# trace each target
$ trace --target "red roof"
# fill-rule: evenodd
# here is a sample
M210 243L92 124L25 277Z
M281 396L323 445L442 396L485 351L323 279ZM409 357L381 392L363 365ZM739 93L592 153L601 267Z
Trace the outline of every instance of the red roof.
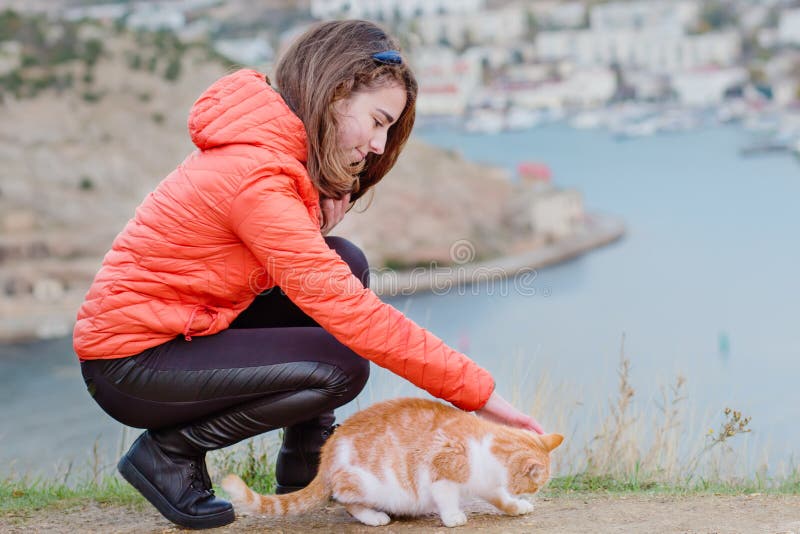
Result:
M550 181L552 174L550 169L546 164L535 162L522 162L517 167L517 172L520 177L537 180Z

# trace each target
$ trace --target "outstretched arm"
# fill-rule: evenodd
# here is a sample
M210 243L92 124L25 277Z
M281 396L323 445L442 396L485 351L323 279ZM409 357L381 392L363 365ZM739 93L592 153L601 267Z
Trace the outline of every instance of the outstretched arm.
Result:
M495 385L491 375L464 355L447 346L443 341L405 316L398 310L383 302L354 276L349 267L326 243L317 224L312 218L291 177L279 174L263 177L254 174L245 181L237 192L230 209L231 228L260 261L268 279L278 285L299 308L343 344L362 356L410 381L437 397L450 402L462 409L472 411L484 405Z

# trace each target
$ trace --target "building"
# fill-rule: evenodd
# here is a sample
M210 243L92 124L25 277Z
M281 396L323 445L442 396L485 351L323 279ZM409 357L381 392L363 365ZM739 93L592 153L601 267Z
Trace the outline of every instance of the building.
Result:
M417 113L422 116L461 115L465 112L471 95L480 86L482 78L482 68L479 60L473 56L458 56L452 49L440 47L425 47L418 50L414 57L414 67L419 86L419 92L417 102Z
M462 13L473 13L483 10L486 4L486 0L312 0L310 8L312 16L319 19L332 19L341 18L366 19L380 21L388 21L405 20L438 15Z
M213 42L213 47L216 52L236 63L246 66L263 66L272 60L274 56L274 51L265 37L253 37L251 38L242 38L220 39Z
M729 89L746 84L749 79L749 72L744 68L738 67L723 69L705 69L676 73L671 80L672 86L680 101L685 104L695 106L704 106L723 102L726 93Z
M777 39L780 44L789 45L800 44L800 9L788 9L781 12L778 28Z
M183 11L177 6L174 7L167 4L158 4L156 3L151 5L147 4L138 4L126 19L126 25L130 28L150 31L167 30L176 32L182 28L186 23L186 17Z
M528 28L524 9L519 6L510 5L502 9L483 11L452 13L422 17L417 22L416 27L417 33L425 44L444 44L458 48L463 48L473 45L509 45L518 41L526 35Z
M698 21L700 13L700 6L698 2L690 1L639 0L631 2L612 2L600 4L593 6L589 14L590 26L594 31L614 31L623 29L636 30L646 29L682 34Z
M534 194L531 199L530 210L530 218L533 234L543 237L549 241L554 241L572 235L581 229L584 223L584 205L582 195L577 189L558 189L552 188Z
M22 55L22 45L16 41L6 41L4 42L0 42L0 76L5 75L17 69L21 65Z
M544 0L532 3L529 7L529 12L533 17L539 29L555 30L556 29L575 29L585 27L587 20L587 9L583 2L577 1L569 1L565 2Z
M97 4L92 5L71 7L64 10L62 14L62 18L72 21L87 19L105 22L112 22L122 18L130 12L130 8L127 4L111 3Z
M513 83L500 88L500 93L506 97L509 105L525 109L560 110L570 108L589 108L604 105L613 97L617 86L615 75L611 69L600 67L590 67L576 70L558 80L547 81L539 83Z
M580 66L605 65L618 65L625 68L637 68L659 73L668 73L694 69L708 65L729 66L736 64L741 54L741 36L734 30L694 35L681 35L673 29L662 30L623 30L609 31L579 30L538 33L536 42L537 54L540 60L551 61L570 59Z

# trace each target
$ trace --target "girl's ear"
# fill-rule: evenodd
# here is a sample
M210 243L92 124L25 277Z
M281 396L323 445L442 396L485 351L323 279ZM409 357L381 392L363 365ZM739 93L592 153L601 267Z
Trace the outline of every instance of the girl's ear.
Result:
M564 435L552 433L554 434L547 434L539 436L544 446L548 452L553 450L559 446L563 441L564 437L562 436Z

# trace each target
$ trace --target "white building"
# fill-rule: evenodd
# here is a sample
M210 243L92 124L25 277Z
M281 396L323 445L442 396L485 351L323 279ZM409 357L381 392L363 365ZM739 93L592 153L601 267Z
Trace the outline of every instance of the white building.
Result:
M798 83L795 74L800 68L800 51L792 50L787 50L774 55L764 66L764 72L767 82L772 89L773 102L780 106L786 106L792 104L797 101L797 95Z
M677 72L709 65L728 66L736 63L741 53L741 37L736 30L695 35L678 35L671 29L663 32L654 30L633 30L601 31L587 30L551 32L541 32L537 35L536 46L539 59L551 61L569 59L580 65L608 65L617 64L626 68L641 68L656 72Z
M780 36L777 28L771 28L762 28L758 30L756 35L758 44L761 47L769 49L778 46L780 43Z
M130 28L150 31L167 30L176 32L182 28L186 23L186 17L183 11L177 6L174 7L167 4L137 4L136 8L131 13L126 20L126 25Z
M800 89L800 85L795 78L786 77L778 80L773 81L770 85L772 89L772 100L777 106L786 107L795 104L798 100L798 92Z
M650 0L639 0L631 2L613 2L595 5L590 12L590 27L596 31L611 31L623 29L644 29L675 32L681 34L691 27L699 18L700 6L698 2L692 1Z
M669 95L669 82L667 76L660 75L647 71L632 69L624 71L624 84L635 91L636 100L648 100L655 101L663 99Z
M7 74L15 70L21 65L22 51L22 45L17 41L6 41L4 42L0 42L0 76Z
M213 42L213 49L223 56L239 64L246 66L262 66L273 59L274 52L266 38L262 37L248 38L222 39Z
M446 115L462 115L465 111L471 95L480 86L482 79L482 71L480 60L474 56L457 56L453 50L448 48L429 47L420 49L414 55L414 69L419 85L417 105L417 114L437 116Z
M553 189L533 195L530 212L532 229L535 234L543 236L549 240L556 240L573 234L583 226L584 220L584 210L582 194L578 191L573 189L560 190Z
M795 72L800 71L800 51L792 50L786 50L774 55L763 65L763 70L768 82L790 76Z
M417 25L417 31L424 44L430 44L446 42L456 47L479 44L508 45L524 37L527 31L527 21L524 8L512 5L501 9L427 16L419 19Z
M539 29L571 29L580 28L584 26L586 22L586 7L582 1L571 1L565 2L544 0L532 3L529 8L530 12L534 17L537 22Z
M739 67L723 69L706 69L677 73L671 77L672 86L681 102L688 105L699 106L704 106L718 103L723 100L728 89L747 83L750 75L746 69Z
M513 84L502 88L497 92L506 98L508 104L517 108L546 110L561 110L567 108L591 108L606 104L616 91L616 77L611 69L600 67L594 67L575 70L558 81L549 81L541 83Z
M311 0L311 13L313 17L320 19L345 18L380 20L396 20L418 18L453 13L472 13L482 10L485 6L487 0Z
M770 13L768 5L761 5L746 6L742 6L741 10L739 13L739 26L745 33L752 33L767 25Z
M789 9L781 12L780 17L777 36L779 43L788 45L800 43L800 9Z
M99 4L84 6L71 7L64 10L62 17L67 20L74 21L86 19L104 21L114 21L119 19L126 15L131 9L127 4L112 3L107 4Z

